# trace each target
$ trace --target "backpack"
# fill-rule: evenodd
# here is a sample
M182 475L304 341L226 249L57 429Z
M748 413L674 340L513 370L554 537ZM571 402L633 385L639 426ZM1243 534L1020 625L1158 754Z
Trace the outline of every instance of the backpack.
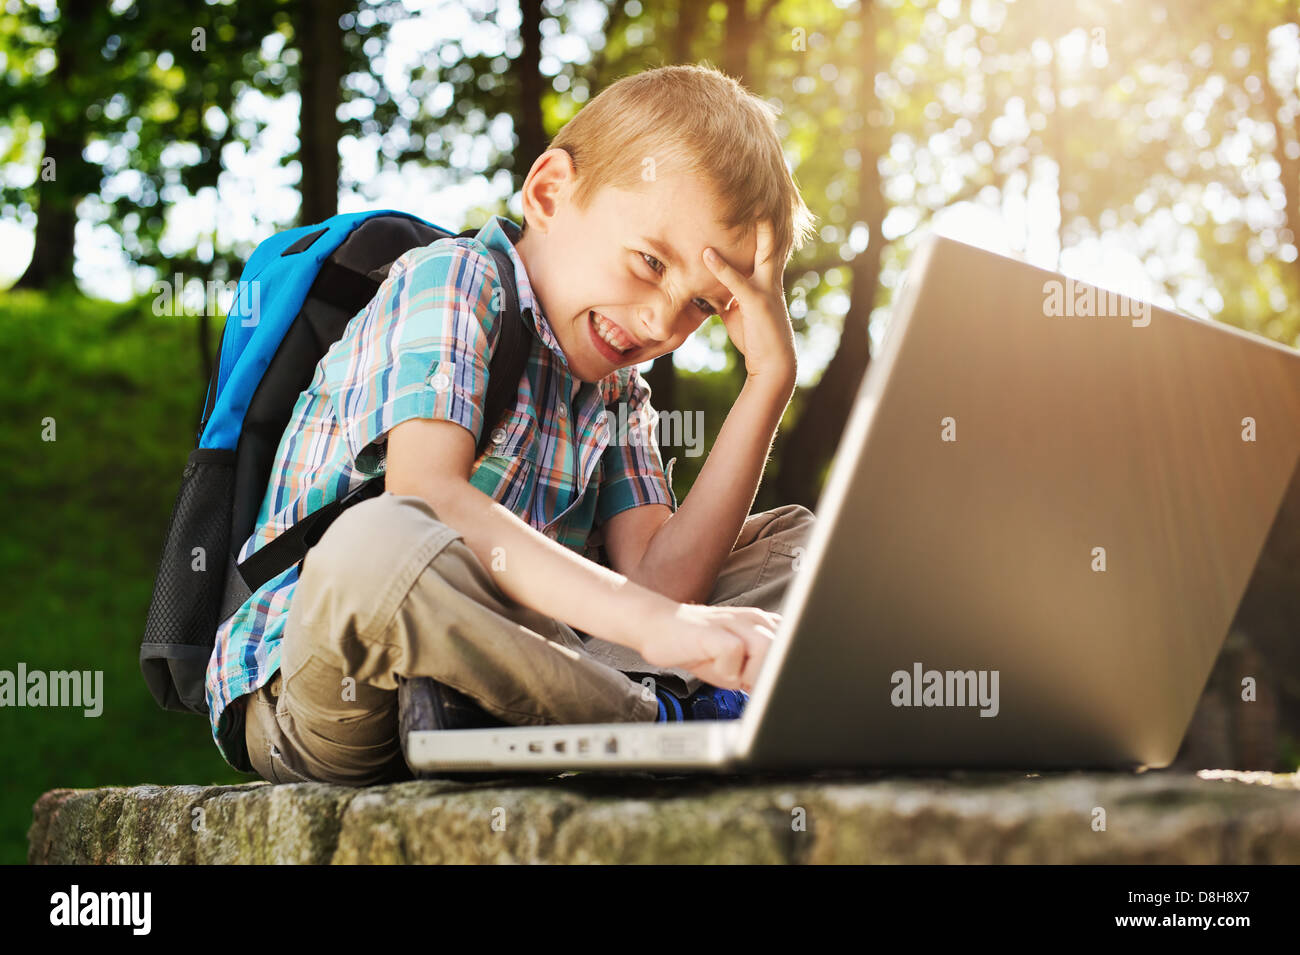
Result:
M343 509L383 492L383 474L370 478L339 499L309 514L239 564L236 557L253 530L269 481L277 448L300 393L309 386L317 365L354 316L374 298L392 263L406 251L443 239L475 236L473 229L456 234L401 211L385 210L334 216L321 224L282 231L261 242L245 264L226 323L206 396L194 448L186 462L162 550L139 656L144 680L162 709L208 714L204 681L219 625L233 615L262 584L300 561ZM475 456L483 454L495 425L513 404L531 346L522 318L511 260L505 252L490 248L505 295L497 321L504 322L490 361L482 431Z

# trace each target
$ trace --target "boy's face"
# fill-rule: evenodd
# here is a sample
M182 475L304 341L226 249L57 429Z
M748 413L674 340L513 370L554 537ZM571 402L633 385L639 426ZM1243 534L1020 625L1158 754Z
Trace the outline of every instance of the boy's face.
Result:
M523 189L524 211L529 227L516 247L574 377L587 382L599 381L621 367L635 365L675 350L708 316L725 310L731 295L706 266L701 254L708 245L744 274L752 274L757 241L753 230L723 230L716 202L703 182L660 165L655 179L629 191L608 186L598 190L586 209L579 209L572 200L576 179L570 157L563 149L551 149L535 162Z

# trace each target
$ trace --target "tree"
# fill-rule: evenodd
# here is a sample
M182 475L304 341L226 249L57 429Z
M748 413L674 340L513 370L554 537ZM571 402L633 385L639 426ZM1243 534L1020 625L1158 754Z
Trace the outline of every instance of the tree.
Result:
M259 65L246 51L259 45L267 4L256 0L227 8L210 7L199 0L179 0L167 7L131 5L118 11L86 0L66 0L53 17L28 4L0 17L0 38L10 63L10 83L0 86L0 114L16 132L8 158L15 159L38 128L43 144L40 174L30 188L3 188L0 198L8 214L36 216L34 257L17 285L37 289L72 279L75 228L79 203L91 196L106 208L107 220L123 238L124 252L138 264L190 265L185 255L162 256L158 250L170 194L181 188L190 193L216 184L222 146L232 137L230 115L239 83ZM162 159L168 147L194 143L192 159ZM131 184L108 191L106 183L120 176Z
M22 81L0 87L0 114L25 125L39 123L44 132L44 149L36 182L22 193L30 206L38 208L33 259L15 284L15 288L47 289L73 280L73 249L77 202L99 185L92 166L81 157L91 124L82 105L97 77L93 68L111 16L92 0L64 0L60 17L48 24L36 7L24 5L17 12L4 14L5 51L16 60L15 68ZM52 68L40 54L50 49L55 54Z
M859 57L851 95L858 108L851 111L852 152L861 159L849 220L865 228L869 239L867 247L848 262L851 278L849 302L838 347L819 380L804 399L794 426L788 430L778 453L775 490L781 501L813 506L820 491L821 476L843 430L870 360L869 324L875 305L886 244L881 235L886 210L878 162L887 147L888 135L883 126L884 115L875 88L880 39L879 13L873 0L862 0L857 13Z
M338 117L346 59L341 22L343 16L356 8L353 0L297 0L293 6L293 26L301 58L298 85L301 103L300 114L299 153L302 176L299 188L302 200L299 218L301 224L318 222L337 214L340 173L339 143L343 129Z

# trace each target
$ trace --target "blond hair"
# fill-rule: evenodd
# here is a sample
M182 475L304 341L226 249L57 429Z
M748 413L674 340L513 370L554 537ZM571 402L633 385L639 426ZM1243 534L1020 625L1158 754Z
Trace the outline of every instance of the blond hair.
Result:
M812 214L806 206L784 158L775 123L778 112L773 106L747 91L739 82L707 64L664 66L623 77L599 93L559 130L550 146L568 151L578 175L574 201L584 210L601 187L636 188L648 169L676 168L704 179L719 201L725 230L745 227L746 233L762 218L772 221L775 254L781 266L814 235Z

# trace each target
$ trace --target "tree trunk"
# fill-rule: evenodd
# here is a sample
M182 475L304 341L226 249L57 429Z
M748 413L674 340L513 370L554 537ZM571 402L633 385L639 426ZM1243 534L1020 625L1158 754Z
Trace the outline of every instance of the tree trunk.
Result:
M338 187L341 165L338 146L342 130L336 113L340 102L345 56L339 19L352 7L348 0L298 0L296 24L301 58L300 75L300 130L301 202L299 225L319 223L338 212Z
M677 22L671 38L671 48L672 62L676 64L686 64L694 62L691 52L694 37L703 8L700 4L684 0L678 5Z
M520 97L517 132L517 143L513 164L514 190L520 190L533 161L549 146L543 122L542 99L546 89L546 81L540 72L542 7L542 0L520 0L522 50L515 63L519 83Z
M51 131L47 123L44 159L53 160L55 180L49 181L36 180L40 193L33 256L28 266L12 288L19 289L45 290L74 282L74 259L76 207L81 197L65 184L84 178L73 174L73 165L82 164L80 139Z
M49 115L43 117L44 152L36 186L39 192L33 258L12 288L43 290L74 282L74 259L76 208L91 178L89 164L81 157L86 135L84 109L77 109L69 122L55 124ZM77 53L78 33L91 18L95 5L91 0L64 0L60 5L60 27L55 42L54 89L67 90L81 66ZM53 160L53 180L42 180L46 159Z
M878 163L884 139L870 118L880 110L875 90L877 32L873 2L863 2L861 14L864 51L857 98L862 120L856 147L862 159L855 220L864 222L868 228L869 246L853 260L850 302L838 348L820 379L808 395L794 427L790 429L776 458L780 461L774 486L781 502L814 506L821 489L822 475L836 449L871 357L868 324L875 304L885 244L881 231L886 209Z
M746 0L727 0L727 10L725 24L723 59L723 71L742 84L747 71L750 48L751 26L746 7Z

